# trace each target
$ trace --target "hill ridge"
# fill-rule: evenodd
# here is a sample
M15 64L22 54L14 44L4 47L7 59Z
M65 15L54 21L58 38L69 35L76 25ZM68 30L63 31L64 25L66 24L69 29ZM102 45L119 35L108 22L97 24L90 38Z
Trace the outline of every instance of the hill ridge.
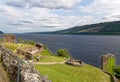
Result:
M59 31L53 32L53 33L57 34L55 33L60 34L120 34L120 21L115 21L113 22L106 22L94 24L87 25L81 26L76 26L69 29Z
M76 26L68 29L56 31L48 32L50 31L46 32L30 32L26 34L84 34L91 35L89 34L102 35L120 35L120 21L113 21L111 22L104 22L93 24L86 25L80 26Z

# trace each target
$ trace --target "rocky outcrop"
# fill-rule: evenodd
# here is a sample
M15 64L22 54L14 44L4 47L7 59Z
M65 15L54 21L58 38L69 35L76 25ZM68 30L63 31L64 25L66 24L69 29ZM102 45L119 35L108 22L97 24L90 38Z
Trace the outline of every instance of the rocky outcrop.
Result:
M48 80L47 79L47 78L43 76L35 70L34 65L29 62L25 60L20 59L16 56L15 55L13 52L7 49L2 45L0 45L0 51L1 61L2 61L4 66L6 70L9 74L11 77L11 78L15 80L15 82L52 82Z

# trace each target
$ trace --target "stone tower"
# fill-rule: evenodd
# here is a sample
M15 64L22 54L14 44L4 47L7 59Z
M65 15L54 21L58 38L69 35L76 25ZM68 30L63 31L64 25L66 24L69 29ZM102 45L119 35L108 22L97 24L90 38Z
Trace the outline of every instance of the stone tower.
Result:
M4 40L4 42L15 43L16 43L16 37L12 34L4 34L3 38Z
M115 56L112 54L106 54L108 55L103 55L101 60L102 70L108 72L110 68L111 70L112 68L112 66L115 65ZM109 66L109 67L108 68L108 66Z

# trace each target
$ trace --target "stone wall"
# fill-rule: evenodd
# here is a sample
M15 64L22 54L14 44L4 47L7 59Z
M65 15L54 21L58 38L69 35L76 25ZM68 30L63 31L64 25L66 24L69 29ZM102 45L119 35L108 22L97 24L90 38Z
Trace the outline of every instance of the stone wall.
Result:
M12 34L4 34L4 38L3 36L4 42L16 43L16 37Z
M106 54L108 55L103 55L102 58L101 62L102 68L103 71L107 71L108 60L113 57L115 56L112 54Z
M2 45L0 45L0 51L1 61L2 61L4 66L6 70L9 74L12 79L16 82L52 82L49 80L47 80L47 78L43 76L35 70L34 65L29 62L28 61L19 59L16 55L15 57L15 54L11 51L7 49Z

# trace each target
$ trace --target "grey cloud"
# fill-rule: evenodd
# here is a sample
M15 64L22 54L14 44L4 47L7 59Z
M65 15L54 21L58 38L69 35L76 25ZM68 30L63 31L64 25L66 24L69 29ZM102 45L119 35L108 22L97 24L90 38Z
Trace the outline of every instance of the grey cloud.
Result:
M16 2L10 2L6 3L6 5L18 7L24 7L26 4L23 2L18 2L20 3Z
M59 6L53 5L49 6L51 5L47 5L36 3L31 5L33 6L31 7L39 7L51 9L71 9L71 7L63 6L64 5Z
M112 15L111 17L113 17L120 18L120 14L116 15Z
M17 26L21 26L31 24L34 22L23 20L21 21L15 22L9 21L8 25Z
M0 12L6 12L6 10L2 9L0 9Z
M59 26L42 26L40 27L50 28L61 27Z
M71 0L18 0L20 1L16 0L11 0L13 1L6 2L7 5L17 7L39 7L51 9L70 9L74 7L75 5L76 7L76 4L81 2L83 0L73 0L75 1Z
M17 23L8 23L8 25L15 26L23 26L25 24Z
M114 19L120 18L120 14L115 14L117 15L112 15L104 17L103 16L103 20L111 19L115 18Z
M27 4L27 0L11 0L4 2L7 4L5 5L16 7L22 8L26 6Z
M32 0L29 2L33 5L31 6L42 7L52 9L70 9L72 6L67 5L67 2L65 5L63 2L62 4L60 0Z
M18 21L21 23L32 24L34 22L24 20L22 21Z

